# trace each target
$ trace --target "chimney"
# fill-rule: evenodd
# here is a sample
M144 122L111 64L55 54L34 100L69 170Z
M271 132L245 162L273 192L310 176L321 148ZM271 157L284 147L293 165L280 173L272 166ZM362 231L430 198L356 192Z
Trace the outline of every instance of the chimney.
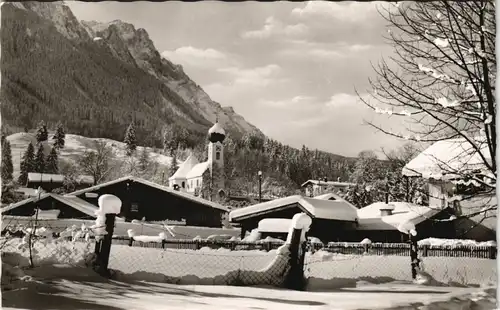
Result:
M337 182L340 182L341 181L339 176L337 179Z
M379 208L380 212L380 215L383 216L389 216L393 214L394 206L395 205L389 204L382 204L384 205Z

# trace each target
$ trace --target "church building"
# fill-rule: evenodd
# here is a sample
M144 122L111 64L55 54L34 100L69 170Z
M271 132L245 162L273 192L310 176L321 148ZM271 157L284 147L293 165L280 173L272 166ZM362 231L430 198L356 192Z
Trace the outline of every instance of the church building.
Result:
M215 167L218 169L222 169L224 165L223 142L225 138L225 132L221 125L217 122L208 130L208 138L209 142L208 147L208 160L200 163L192 153L179 167L177 171L169 178L169 187L178 187L179 190L194 195L200 193L202 187L203 175L208 169L211 175ZM216 190L223 189L223 180L218 178L215 183Z

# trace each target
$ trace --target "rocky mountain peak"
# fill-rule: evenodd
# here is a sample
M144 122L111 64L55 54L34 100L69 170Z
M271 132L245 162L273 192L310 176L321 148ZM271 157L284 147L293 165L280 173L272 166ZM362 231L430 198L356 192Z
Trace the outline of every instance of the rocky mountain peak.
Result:
M55 2L47 2L28 1L17 3L16 7L20 8L21 5L26 9L34 12L41 17L51 21L58 31L67 38L73 40L81 40L86 41L90 40L88 33L72 12L70 8L61 1Z

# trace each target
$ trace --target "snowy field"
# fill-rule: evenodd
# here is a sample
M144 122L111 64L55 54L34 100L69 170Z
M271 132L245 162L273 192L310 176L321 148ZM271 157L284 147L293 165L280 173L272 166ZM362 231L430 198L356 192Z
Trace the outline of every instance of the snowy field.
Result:
M384 281L396 280L411 281L411 273L410 258L403 256L354 255L344 255L319 251L312 255L306 255L306 276L310 278L315 278L328 280L337 279L361 279L366 278L378 281ZM422 267L424 271L432 275L436 281L448 284L477 285L497 282L497 264L496 260L461 257L422 257Z
M203 248L199 250L177 249L163 249L112 244L109 268L118 271L120 275L140 280L179 283L176 279L194 277L199 279L212 278L233 271L244 270L263 271L276 257L276 250L268 251L251 250L245 251L231 251L225 248L215 249ZM320 289L337 286L341 283L362 279L372 282L411 281L410 258L405 256L347 255L318 251L314 254L306 253L305 275L310 281L310 289ZM496 260L461 257L423 257L423 270L433 276L437 281L448 284L475 285L493 283L497 282ZM34 245L34 262L36 266L62 263L77 266L84 266L85 256L93 252L95 243L60 241L62 242L49 242L37 241ZM20 247L20 239L3 240L2 252L14 252L28 258L27 246Z
M494 288L483 287L479 288L440 287L398 283L373 284L358 282L355 287L350 287L327 292L304 292L270 288L198 285L175 285L162 283L140 282L129 283L105 280L85 270L66 266L27 269L26 274L18 273L23 279L7 288L3 286L2 299L2 308L8 310L19 309L69 309L124 310L196 309L203 310L248 310L252 309L273 310L285 308L289 310L310 310L403 309L494 309L496 301ZM432 305L427 308L423 305Z
M111 251L109 264L109 268L128 274L141 272L143 276L149 276L163 278L164 276L173 277L181 277L189 275L195 275L201 278L206 278L224 274L230 271L241 270L252 270L257 271L263 269L270 264L272 260L276 257L276 249L269 252L261 251L232 251L225 249L212 250L208 248L203 248L197 251L193 250L162 249L135 247L131 247L124 245L113 245ZM146 280L154 280L149 278Z

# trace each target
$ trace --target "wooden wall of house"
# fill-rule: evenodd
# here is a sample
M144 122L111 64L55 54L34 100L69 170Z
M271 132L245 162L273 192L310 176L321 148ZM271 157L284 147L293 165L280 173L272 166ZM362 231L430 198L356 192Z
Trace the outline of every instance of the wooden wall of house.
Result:
M363 239L367 238L373 242L390 243L403 243L408 241L409 239L408 235L402 233L397 230L360 230L355 233L356 237L352 240L344 240L350 242L361 242Z
M185 198L150 187L137 182L128 182L124 181L101 188L93 192L99 195L110 194L117 196L122 200L122 211L120 215L124 217L129 221L136 219L140 220L144 218L148 221L160 221L169 220L180 221L185 218L187 226L222 227L221 218L225 211L210 207ZM98 198L88 198L83 194L78 197L97 205ZM137 207L136 211L134 210L133 206Z
M31 216L35 215L35 209L38 208L42 210L52 210L57 209L61 211L58 218L71 219L86 219L90 220L94 218L69 206L51 197L48 197L38 202L30 202L20 206L16 208L3 213L4 215L23 216Z
M320 239L324 243L330 242L347 241L354 240L356 236L355 226L354 222L339 221L335 220L319 219L313 219L313 221L309 231L307 235L312 237L316 237Z
M45 191L49 192L55 189L63 186L63 182L53 182L55 181L50 182L46 181L42 182L38 181L30 181L32 182L28 182L26 187L36 189L40 187Z
M345 241L345 238L353 238L355 224L343 221L328 220L322 219L318 219L312 218L312 224L308 233L308 236L316 237L324 242L337 241ZM295 214L305 212L305 210L300 207L298 203L295 203L269 213L259 215L237 222L241 224L242 234L246 231L250 231L258 227L259 221L266 218L281 218L292 219Z

